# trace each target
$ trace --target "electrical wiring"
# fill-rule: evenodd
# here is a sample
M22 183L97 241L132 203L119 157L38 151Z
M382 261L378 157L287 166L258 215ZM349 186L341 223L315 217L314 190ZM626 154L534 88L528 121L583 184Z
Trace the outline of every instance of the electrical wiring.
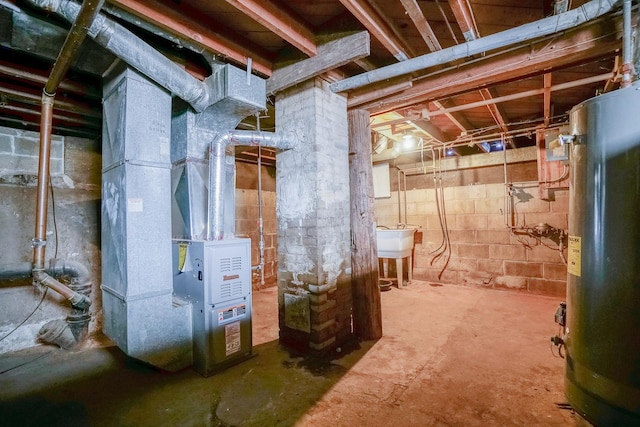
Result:
M56 215L55 206L55 199L52 181L51 176L49 176L49 186L51 195L52 207L52 216L54 229L55 249L54 258L56 258L58 253L58 231ZM12 334L30 319L40 307L46 298L47 292L49 288L45 286L42 296L40 300L36 306L30 313L27 317L16 326L7 334L0 338L1 342Z
M442 241L438 248L430 252L430 254L435 254L431 260L430 265L432 265L439 259L444 256L445 261L442 268L439 273L438 278L439 280L441 278L443 273L446 269L450 260L451 254L451 246L446 214L444 191L442 180L441 158L443 157L443 150L442 148L438 150L438 167L434 169L434 186L436 206L441 227ZM435 151L432 149L433 155L435 159Z
M50 288L46 287L41 298L39 302L36 306L26 318L16 326L8 333L1 338L0 337L0 341L2 341L12 334L32 317L39 308L44 301L48 290Z
M27 361L19 364L10 368L8 368L2 371L0 371L0 375L19 368L34 362L46 356L50 355L53 351L50 350L35 357L34 358Z
M51 197L52 206L51 211L52 211L52 215L54 230L55 247L54 258L57 258L58 252L58 232L56 212L56 208L54 192L51 176L49 176L49 185Z

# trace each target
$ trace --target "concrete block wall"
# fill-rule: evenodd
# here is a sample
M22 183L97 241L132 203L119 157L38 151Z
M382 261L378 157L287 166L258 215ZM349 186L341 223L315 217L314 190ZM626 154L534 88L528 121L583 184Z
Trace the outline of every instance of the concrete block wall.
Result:
M436 282L501 288L533 292L564 297L566 289L566 268L556 242L545 237L535 238L522 232L513 232L507 227L504 214L505 206L505 187L503 183L492 183L445 187L444 192L446 215L451 245L451 255L445 270L446 255L434 260L435 252L443 240L436 204L434 188L415 188L406 191L407 224L420 227L422 242L415 245L413 275L415 279ZM515 224L521 229L544 223L564 231L568 230L568 190L557 190L553 201L539 199L538 187L535 183L518 185L514 199ZM398 199L396 190L389 199L375 199L376 224L394 228L398 222ZM566 260L566 248L562 254Z
M52 178L54 198L49 197L49 207L46 258L58 257L80 262L88 267L94 278L89 332L94 335L102 329L102 310L99 286L100 282L100 190L101 150L99 142L80 138L54 136L53 141ZM32 262L31 240L34 232L34 219L35 213L38 133L0 127L0 199L0 243L4 249L0 254L0 266ZM0 338L18 327L12 334L0 342L0 353L17 350L39 345L36 339L38 331L43 324L53 319L65 319L69 312L68 301L49 290L44 298L41 290L32 286L30 278L0 281ZM42 304L22 326L17 327L42 300Z
M277 235L276 212L276 196L274 191L263 191L262 195L263 207L263 227L265 263L264 270L264 284L261 284L261 276L259 271L253 271L252 278L253 289L256 290L267 287L275 286L277 282ZM260 263L259 232L259 216L258 191L250 189L236 189L236 235L251 238L251 264L255 266Z
M38 166L39 138L39 133L28 131L15 129L4 127L0 127L0 183L35 184ZM64 174L64 138L56 135L52 135L51 148L50 175L55 176L59 176Z
M280 326L280 338L286 344L304 349L323 350L334 348L346 340L351 334L350 244L350 210L347 113L345 97L330 92L328 83L320 79L314 79L287 90L278 95L276 102L276 121L279 131L293 132L299 139L296 148L279 154L277 160L278 275Z

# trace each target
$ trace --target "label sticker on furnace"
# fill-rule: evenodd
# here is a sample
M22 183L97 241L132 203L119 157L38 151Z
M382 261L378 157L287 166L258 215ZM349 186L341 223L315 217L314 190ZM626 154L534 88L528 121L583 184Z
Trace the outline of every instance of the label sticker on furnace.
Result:
M225 326L225 346L226 356L228 356L241 350L241 333L240 322L235 322Z

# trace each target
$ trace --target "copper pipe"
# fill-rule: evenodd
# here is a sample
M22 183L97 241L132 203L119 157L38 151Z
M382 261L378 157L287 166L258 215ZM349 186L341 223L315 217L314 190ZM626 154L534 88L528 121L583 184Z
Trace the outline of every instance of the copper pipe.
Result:
M44 270L46 237L48 198L48 186L50 159L51 143L51 135L53 108L54 100L53 96L43 94L42 99L42 103L40 127L40 141L38 171L36 208L34 237L32 243L34 251L33 256L33 268L39 270Z
M57 89L76 56L87 34L92 22L98 14L105 0L85 0L82 5L79 13L67 36L43 90L45 94L55 95Z
M76 55L94 19L102 6L105 0L85 0L76 20L67 36L43 90L40 129L40 138L37 191L35 229L35 235L32 241L33 249L33 269L32 274L35 281L52 289L67 298L73 306L79 309L87 309L92 302L86 296L74 291L51 276L44 271L48 201L48 190L53 110L55 93Z

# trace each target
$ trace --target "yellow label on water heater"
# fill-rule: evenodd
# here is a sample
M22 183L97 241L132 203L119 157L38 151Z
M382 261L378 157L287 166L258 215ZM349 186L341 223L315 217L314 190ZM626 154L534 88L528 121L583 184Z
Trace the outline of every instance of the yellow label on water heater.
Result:
M567 272L573 275L579 277L581 276L581 236L573 236L569 235L568 238L568 249Z

